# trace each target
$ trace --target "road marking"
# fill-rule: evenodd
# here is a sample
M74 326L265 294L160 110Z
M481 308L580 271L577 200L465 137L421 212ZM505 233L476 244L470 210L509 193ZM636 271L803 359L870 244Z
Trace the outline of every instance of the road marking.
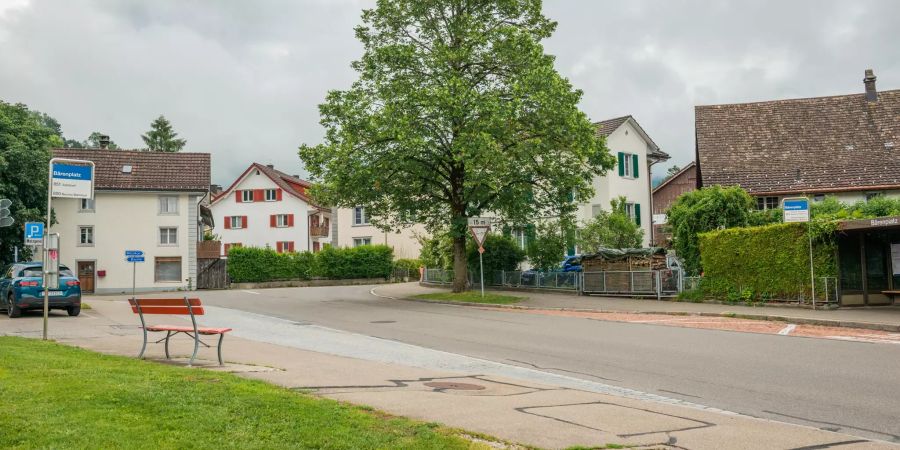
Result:
M780 335L788 335L796 329L796 325L794 324L789 324L786 326L777 333Z
M242 292L243 292L255 295L260 295L260 293L258 292L246 290L242 290Z

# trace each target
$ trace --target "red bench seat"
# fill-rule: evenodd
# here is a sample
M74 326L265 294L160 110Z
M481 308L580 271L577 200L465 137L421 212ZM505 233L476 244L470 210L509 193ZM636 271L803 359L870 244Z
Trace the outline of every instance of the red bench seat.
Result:
M176 334L183 333L192 337L194 341L194 350L188 365L192 365L195 358L200 344L211 347L199 339L199 335L219 335L217 351L219 364L223 365L222 353L221 353L224 334L233 330L229 328L198 327L196 316L206 314L199 298L183 298L154 299L141 299L133 298L128 300L133 312L139 315L144 336L142 347L138 357L143 358L148 340L147 332L166 332L165 338L161 339L155 343L165 341L165 351L166 359L170 358L169 351L169 338ZM149 315L189 315L191 320L191 326L181 325L147 325L144 316Z
M152 325L146 327L147 331L162 331L185 332L185 333L194 332L194 328L189 326L163 325ZM212 328L198 327L197 332L202 335L213 335L225 333L232 331L232 328Z

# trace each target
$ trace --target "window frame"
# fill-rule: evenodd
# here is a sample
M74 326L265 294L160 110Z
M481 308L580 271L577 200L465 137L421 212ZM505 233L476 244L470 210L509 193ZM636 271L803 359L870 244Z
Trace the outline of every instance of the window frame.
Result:
M78 247L94 247L96 240L95 225L78 225ZM85 230L89 230L90 242L84 242Z
M288 228L289 226L289 219L288 214L276 214L275 217L275 227L278 228ZM282 221L283 218L283 223Z
M353 226L365 226L370 225L369 218L368 214L366 212L366 208L361 206L356 206L358 207L354 207Z
M180 283L183 281L181 278L183 274L183 269L182 258L179 256L158 256L154 258L154 282L159 283ZM159 269L160 263L174 263L178 262L178 273L177 280L171 279L160 279Z
M179 208L178 201L179 199L177 195L158 195L158 215L170 215L174 216L179 214ZM170 198L174 200L174 211L163 211L163 205L165 199L167 207L168 206Z
M229 216L230 225L229 229L245 229L245 227L243 221L243 216L237 215L233 215L235 216ZM235 226L235 223L236 219L240 226Z
M96 203L94 198L82 198L79 202L79 207L78 212L82 212L91 213L95 212L95 203ZM91 206L88 208L84 207L86 202Z
M264 189L264 201L268 202L272 202L277 201L277 189L273 188L271 189ZM271 199L269 195L269 194L271 193Z
M371 245L372 240L372 236L365 236L363 237L354 237L353 240L353 247L356 247L364 245Z
M253 190L246 189L240 191L241 193L241 203L253 203L254 201L254 195Z
M178 226L160 226L158 229L158 245L160 246L175 247L179 245L178 240ZM163 242L163 230L174 230L174 233L167 233L167 237L170 238L174 235L174 242Z
M623 152L623 177L630 179L636 179L634 172L633 164L634 153Z

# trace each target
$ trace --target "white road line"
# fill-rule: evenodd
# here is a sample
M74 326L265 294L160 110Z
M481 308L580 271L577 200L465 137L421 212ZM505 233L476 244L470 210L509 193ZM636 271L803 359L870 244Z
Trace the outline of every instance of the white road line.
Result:
M242 290L242 292L243 292L255 295L260 295L260 293L253 291L246 290Z
M883 339L869 338L858 337L850 336L827 336L826 338L830 339L859 342L878 343L896 344L900 344L900 341Z
M788 335L796 329L796 325L794 324L789 324L786 326L777 333L780 335Z

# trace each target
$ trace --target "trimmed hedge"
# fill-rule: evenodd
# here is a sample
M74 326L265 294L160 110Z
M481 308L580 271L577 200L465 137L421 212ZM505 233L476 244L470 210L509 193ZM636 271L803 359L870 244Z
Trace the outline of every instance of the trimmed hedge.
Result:
M787 223L755 227L733 228L699 234L700 254L704 272L703 289L705 293L719 297L740 298L747 300L795 299L802 293L808 300L810 289L809 249L806 223ZM835 244L830 233L824 232L817 233L814 227L814 236L821 236L814 240L814 252L813 257L818 286L819 277L836 275Z
M227 269L232 282L258 282L299 279L306 280L314 277L336 279L367 278L388 278L391 274L393 263L393 249L384 245L367 245L349 248L341 248L327 247L319 252L280 253L268 248L240 247L233 248L229 250Z

